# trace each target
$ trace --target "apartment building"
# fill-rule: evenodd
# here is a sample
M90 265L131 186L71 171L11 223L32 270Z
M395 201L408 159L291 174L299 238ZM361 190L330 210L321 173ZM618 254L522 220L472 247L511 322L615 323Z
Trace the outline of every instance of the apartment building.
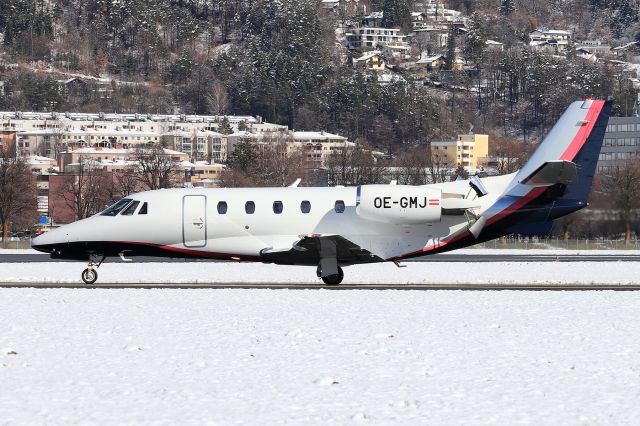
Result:
M407 37L400 29L394 28L364 27L360 28L351 28L345 35L346 46L350 49L375 48L386 48L401 53L406 53L411 49L407 41Z
M478 134L466 134L462 135L458 135L457 139L453 141L437 141L431 142L432 156L442 156L447 159L447 162L454 166L462 166L469 169L478 169L483 166L483 162L488 156L488 135Z
M599 173L606 173L613 167L619 166L622 162L640 157L640 117L610 117L608 123L597 165L597 169Z
M146 143L164 143L169 147L189 153L194 157L205 159L211 158L215 161L223 161L226 157L226 151L222 133L218 132L223 123L223 117L190 115L95 114L69 113L0 112L0 128L5 132L15 132L18 152L19 155L37 155L55 158L57 152L74 147L120 147L127 148ZM281 126L263 123L260 117L256 118L249 116L230 116L225 118L233 130L258 126L261 131L272 128L280 128Z

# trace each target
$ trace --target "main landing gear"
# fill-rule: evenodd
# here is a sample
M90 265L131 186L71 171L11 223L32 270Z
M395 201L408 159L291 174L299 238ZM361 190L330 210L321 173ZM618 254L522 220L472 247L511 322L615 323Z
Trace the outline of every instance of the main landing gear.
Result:
M337 273L323 276L322 271L321 265L319 265L316 272L317 276L322 279L323 282L327 285L339 285L342 281L344 277L343 271L341 267L337 267Z
M81 277L84 283L89 285L93 284L97 281L98 275L97 270L105 259L107 256L102 255L100 260L98 260L99 255L90 254L90 260L87 268L82 272Z
M326 285L338 285L342 282L344 275L342 268L338 266L337 257L337 249L336 242L330 239L320 239L319 243L320 247L320 262L317 268L317 276L321 278Z

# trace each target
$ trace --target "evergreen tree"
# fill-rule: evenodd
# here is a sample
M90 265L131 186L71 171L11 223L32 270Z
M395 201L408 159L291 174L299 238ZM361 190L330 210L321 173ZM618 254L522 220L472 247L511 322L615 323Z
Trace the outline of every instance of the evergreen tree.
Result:
M467 26L468 30L464 49L465 59L473 61L478 68L481 64L481 63L486 45L487 37L487 32L485 18L478 12L476 12L471 15Z
M445 60L445 64L444 66L446 70L452 70L454 66L456 58L456 41L455 32L452 27L448 33L447 42L447 52Z
M258 156L255 148L251 142L245 139L241 139L238 143L234 145L232 152L228 156L227 163L232 169L246 173L252 172L251 168L255 163Z
M224 116L221 121L219 126L218 127L219 132L226 135L227 134L231 134L233 133L233 129L231 125L227 116Z
M381 25L385 28L400 28L405 31L409 31L412 29L412 25L410 5L408 0L384 0L383 7L383 17Z
M515 0L501 0L498 9L499 13L504 16L510 16L515 10Z

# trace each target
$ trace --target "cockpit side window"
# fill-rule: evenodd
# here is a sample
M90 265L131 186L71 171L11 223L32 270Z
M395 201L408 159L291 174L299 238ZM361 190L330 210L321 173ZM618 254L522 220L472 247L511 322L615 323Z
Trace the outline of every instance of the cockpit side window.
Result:
M117 202L109 207L100 214L103 216L115 216L129 204L132 200L127 198L126 198Z
M148 203L146 202L144 202L138 213L138 215L146 215L148 212Z
M126 216L130 216L134 214L140 202L139 201L135 201L129 205L121 214L121 215Z

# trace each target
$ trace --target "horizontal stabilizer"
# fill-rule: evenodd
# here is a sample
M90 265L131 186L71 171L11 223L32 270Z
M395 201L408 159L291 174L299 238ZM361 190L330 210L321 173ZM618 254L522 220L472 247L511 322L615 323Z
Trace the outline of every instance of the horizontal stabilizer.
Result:
M450 210L461 210L472 209L481 207L481 202L477 199L473 200L458 198L445 198L441 199L441 209Z
M544 163L532 173L519 183L536 187L542 187L551 186L559 183L567 185L577 180L577 168L575 163L565 160L552 160Z

